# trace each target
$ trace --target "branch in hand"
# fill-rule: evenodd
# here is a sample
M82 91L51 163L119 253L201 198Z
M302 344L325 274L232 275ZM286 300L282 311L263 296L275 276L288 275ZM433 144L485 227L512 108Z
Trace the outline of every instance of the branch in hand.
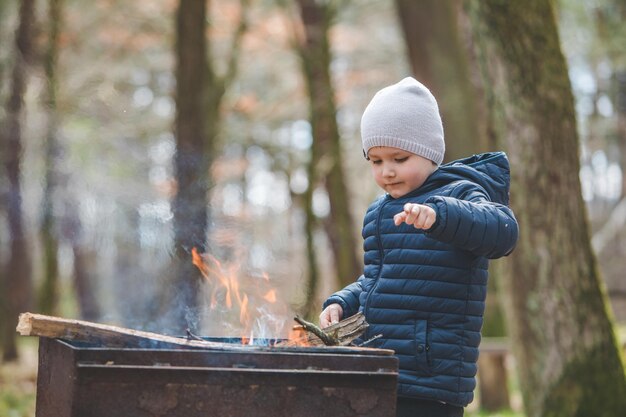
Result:
M327 346L334 346L339 344L338 338L332 336L314 324L303 319L297 316L293 319L297 322L304 328L304 330L308 331L314 334L321 339L323 343Z
M369 326L362 313L358 313L337 323L322 329L316 325L305 320L299 317L295 317L294 320L300 324L293 328L304 331L304 335L305 344L311 346L346 346L351 345L353 341L361 336ZM293 341L287 341L279 342L274 346L297 346L299 342Z

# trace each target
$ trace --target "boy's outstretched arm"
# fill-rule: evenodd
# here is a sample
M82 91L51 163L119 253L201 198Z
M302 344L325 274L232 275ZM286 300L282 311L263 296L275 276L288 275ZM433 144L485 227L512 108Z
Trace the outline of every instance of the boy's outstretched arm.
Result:
M474 189L460 199L452 197L432 197L424 203L432 206L437 214L437 219L434 225L426 232L433 238L468 250L477 255L493 259L508 255L514 248L517 242L519 231L517 221L510 208L502 204L491 202L486 194Z
M518 224L512 211L506 206L502 204L491 202L485 192L477 188L473 188L461 194L462 198L437 196L429 198L417 210L420 214L411 222L415 218L409 214L416 211L415 207L410 207L407 214L406 207L404 214L400 213L395 216L396 224L406 222L424 230L431 237L469 251L476 255L494 259L507 255L514 249L518 236Z

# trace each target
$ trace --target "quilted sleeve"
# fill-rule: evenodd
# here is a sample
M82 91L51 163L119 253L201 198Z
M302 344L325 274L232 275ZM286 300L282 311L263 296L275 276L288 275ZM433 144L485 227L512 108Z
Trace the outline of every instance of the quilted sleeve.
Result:
M358 280L332 295L324 302L323 307L324 308L331 304L335 303L340 304L343 310L343 318L349 317L357 313L360 307L359 298L360 295L363 290L361 284L361 282L364 277L361 275Z
M458 197L434 196L424 202L435 209L437 216L436 223L425 233L433 238L471 252L475 255L495 259L510 254L515 247L518 237L518 224L512 211L505 205L490 201L485 191L478 187L468 189L462 189L455 193Z

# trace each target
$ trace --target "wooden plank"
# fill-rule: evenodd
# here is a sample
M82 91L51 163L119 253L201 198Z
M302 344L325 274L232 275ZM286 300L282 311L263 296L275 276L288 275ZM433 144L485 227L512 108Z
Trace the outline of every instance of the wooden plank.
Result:
M94 343L108 347L126 347L145 348L158 344L175 347L182 346L182 347L219 349L230 348L232 344L196 340L192 340L155 333L142 331L79 320L68 319L26 312L21 314L16 329L22 336L36 336L52 338L57 338Z
M241 345L230 343L223 343L194 339L189 339L136 330L115 326L79 320L68 319L26 312L20 315L16 329L22 336L36 336L94 343L101 347L128 348L183 348L204 349L224 351L275 351L285 347L291 350L317 352L363 354L390 355L394 354L393 350L377 349L362 347L340 346L325 347L321 344L312 344L308 347L292 345L270 346ZM334 330L341 326L335 325L328 328ZM339 335L345 335L344 331L338 332Z

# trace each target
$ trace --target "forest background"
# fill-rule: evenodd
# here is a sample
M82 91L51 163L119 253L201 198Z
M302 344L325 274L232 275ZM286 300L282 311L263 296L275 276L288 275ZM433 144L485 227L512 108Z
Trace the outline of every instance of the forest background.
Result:
M603 341L623 355L618 325L626 323L626 281L623 277L626 232L626 6L619 0L501 1L313 1L227 0L214 2L162 0L141 1L7 0L0 1L0 138L3 167L0 177L0 279L2 372L0 376L0 415L33 415L35 342L17 339L14 330L18 312L33 311L179 335L188 326L199 334L253 338L285 337L296 313L316 317L326 296L360 274L360 224L367 205L381 193L371 179L360 147L359 124L362 111L377 90L412 74L432 89L440 104L447 139L446 161L484 151L507 150L512 164L512 204L521 226L520 248L509 258L493 262L484 336L509 338L512 347L499 366L511 370L511 398L496 406L528 415L582 415L582 405L608 382L625 394L622 363L614 354L590 355ZM616 370L604 382L585 370L583 382L592 391L560 402L564 381L587 367ZM193 262L193 247L203 256L205 278ZM579 368L581 355L599 359ZM568 402L573 409L549 414ZM578 334L587 339L573 348Z

